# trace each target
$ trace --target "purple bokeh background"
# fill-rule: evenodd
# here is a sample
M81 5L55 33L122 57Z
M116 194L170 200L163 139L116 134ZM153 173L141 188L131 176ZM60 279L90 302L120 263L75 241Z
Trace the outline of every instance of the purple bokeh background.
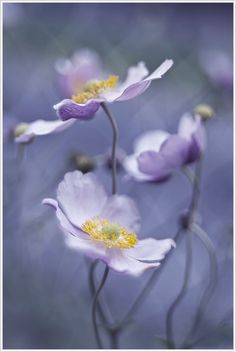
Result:
M111 129L107 119L101 111L89 122L79 123L61 134L39 138L25 148L24 152L13 143L12 128L16 122L31 121L40 118L51 120L57 117L52 106L62 98L58 85L54 65L59 56L70 56L78 48L89 47L99 52L109 73L119 74L122 80L129 66L143 59L151 72L166 58L172 58L175 63L170 72L141 96L129 102L112 104L111 108L120 129L119 144L128 154L132 152L134 138L148 130L160 128L175 132L182 114L200 103L208 103L216 110L216 118L207 124L207 148L205 158L199 211L202 223L215 246L219 265L219 281L196 338L206 333L193 348L232 348L232 252L233 244L232 197L233 157L232 82L228 77L232 77L232 66L224 67L219 74L220 79L212 80L202 62L202 55L214 51L221 52L232 62L233 4L74 4L5 4L3 6L4 29L4 251L4 348L13 349L70 349L96 348L91 321L91 298L88 292L88 269L90 261L82 255L65 247L62 233L51 210L41 206L43 197L54 197L57 185L66 171L72 170L71 157L74 152L85 152L91 156L102 155L111 145ZM124 180L124 172L119 172L118 190L136 199L142 218L141 237L153 237L158 238L173 237L177 229L179 216L189 204L191 188L183 173L178 172L167 182L159 185L128 182ZM165 337L165 319L167 310L182 285L185 256L185 247L182 242L173 253L154 288L135 315L132 324L121 334L119 348L164 348L157 336ZM193 270L189 289L185 299L176 311L174 324L176 341L182 341L193 318L202 292L208 280L208 257L200 242L194 237ZM102 295L109 305L113 317L119 319L126 311L151 274L147 272L138 279L112 272ZM110 170L101 167L95 170L109 191L111 183Z

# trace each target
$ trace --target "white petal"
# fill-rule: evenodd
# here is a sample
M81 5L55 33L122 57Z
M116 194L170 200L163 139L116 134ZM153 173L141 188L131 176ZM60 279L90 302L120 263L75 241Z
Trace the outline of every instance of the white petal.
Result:
M120 90L122 91L126 89L129 86L140 81L145 77L148 75L148 70L144 62L140 62L135 66L133 66L128 69L127 77L125 81L119 87Z
M98 216L106 202L107 198L106 192L101 184L95 175L91 173L88 173L84 175L78 171L74 171L66 174L63 181L59 184L57 194L58 201L60 206L70 221L75 225L79 227L88 219Z
M163 259L168 251L173 247L175 247L175 242L171 239L157 240L153 238L146 238L148 239L140 240L138 243L135 247L130 249L126 250L127 255L138 260L149 261L159 261Z
M76 120L77 119L71 119L67 121L55 120L56 121L37 120L29 124L29 125L25 132L15 139L15 142L20 143L29 141L32 137L37 136L47 135L50 134L57 133L64 130L72 125Z
M56 215L64 232L69 233L69 234L81 239L87 239L88 237L88 235L83 232L80 228L74 226L69 220L63 212L61 208L59 206L57 201L53 199L47 198L43 200L42 204L44 204L50 206L56 211Z
M192 117L190 113L185 113L181 118L179 123L178 130L178 134L183 137L189 140L194 132L195 132L197 125L196 127L196 122Z
M163 142L169 137L169 133L165 131L161 130L155 130L153 131L149 131L144 133L134 141L134 152L137 154L141 154L142 152L149 151L154 151L158 152Z
M172 66L174 62L170 59L167 59L150 75L144 79L144 81L148 81L156 79L160 79Z
M140 226L140 218L139 213L135 204L133 200L127 196L115 195L108 199L99 217L110 220L110 221L126 228L130 232L134 231L135 232L139 230Z
M99 258L105 261L106 260L106 256L107 248L100 242L92 240L89 237L87 240L83 239L81 239L68 235L66 236L65 237L65 242L67 246L74 250L85 253L87 255L92 258L97 259Z
M114 270L118 272L121 272L129 274L134 276L138 276L142 274L145 270L158 267L161 263L143 263L132 258L127 256L124 250L112 249L111 249L107 251L107 256L106 263Z

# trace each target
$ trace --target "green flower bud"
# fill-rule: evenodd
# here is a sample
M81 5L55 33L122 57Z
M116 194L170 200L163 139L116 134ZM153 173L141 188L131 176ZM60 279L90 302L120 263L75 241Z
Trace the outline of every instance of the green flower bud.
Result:
M20 123L15 127L14 132L14 136L17 137L18 137L24 133L28 128L29 124L27 123L21 122L23 123Z
M77 170L82 171L80 172L86 173L91 171L95 169L96 165L95 161L93 159L86 155L82 153L77 153L72 156L72 161Z
M207 120L213 118L213 117L215 114L215 113L212 107L206 104L199 104L194 108L193 113L202 117L203 120Z

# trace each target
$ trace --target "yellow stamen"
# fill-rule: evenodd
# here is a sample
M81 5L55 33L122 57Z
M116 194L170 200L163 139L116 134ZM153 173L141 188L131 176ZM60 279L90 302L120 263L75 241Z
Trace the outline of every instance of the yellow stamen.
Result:
M72 96L72 100L76 102L81 104L85 103L89 100L95 98L97 98L99 94L105 91L105 90L114 88L116 85L118 80L118 76L112 75L110 75L107 80L95 81L94 80L90 81L84 86L84 90L80 94Z
M119 225L112 223L105 219L90 219L85 222L82 226L82 230L88 234L92 239L96 241L100 241L104 243L106 247L111 248L115 247L122 249L126 249L134 247L138 241L136 234L128 232L127 230Z

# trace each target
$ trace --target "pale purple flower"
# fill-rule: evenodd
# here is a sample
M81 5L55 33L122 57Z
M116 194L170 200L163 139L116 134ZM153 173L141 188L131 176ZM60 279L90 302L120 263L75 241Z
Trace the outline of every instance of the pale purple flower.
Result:
M37 120L31 123L22 123L17 126L15 132L16 130L15 142L18 143L27 143L31 141L35 136L39 136L57 133L62 131L71 126L76 120L75 119L71 119L67 121L56 120L52 121L41 120ZM18 128L18 133L17 131Z
M118 195L108 196L105 191L102 185L93 173L82 174L80 171L75 171L66 174L63 181L59 185L57 192L57 200L51 199L44 199L43 203L53 207L54 208L61 227L65 234L65 240L67 245L73 249L82 252L95 259L100 259L113 269L119 272L124 272L136 276L141 275L145 269L158 267L165 255L175 244L172 239L157 240L152 238L148 238L143 240L138 240L136 234L140 227L140 219L138 211L133 200L126 196Z
M89 81L93 79L103 79L103 73L101 61L99 55L94 51L90 49L84 48L75 52L70 59L66 58L61 58L57 60L55 66L58 76L59 84L64 95L69 98L70 97L83 89L84 84Z
M129 176L138 181L160 182L169 178L175 170L198 159L205 147L205 135L204 130L200 116L195 116L194 118L189 114L185 114L180 121L177 134L170 134L165 131L157 130L146 132L137 139L134 144L134 153L126 157L123 162L124 167Z
M226 52L222 50L214 49L209 50L201 51L200 58L200 62L201 66L206 74L215 86L221 88L227 89L231 91L233 86L233 61L231 56Z
M118 83L118 76L111 75L105 80L89 80L84 86L82 90L78 92L78 94L73 95L71 99L65 99L54 106L58 116L62 120L67 120L71 118L83 119L89 119L94 116L94 115L99 108L101 103L111 103L117 101L125 101L133 98L143 93L149 86L152 80L159 79L170 69L173 64L173 60L166 60L150 75L148 75L148 71L144 63L142 62L135 66L129 68L126 80L122 83Z

